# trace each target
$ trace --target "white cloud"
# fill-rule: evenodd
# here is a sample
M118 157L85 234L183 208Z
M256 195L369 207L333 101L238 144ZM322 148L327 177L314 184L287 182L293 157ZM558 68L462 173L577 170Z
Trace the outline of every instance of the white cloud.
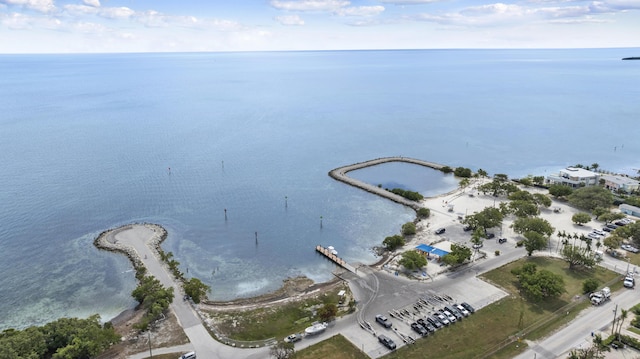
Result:
M100 0L83 0L83 2L86 6L87 5L95 7L101 7Z
M271 6L277 9L283 10L294 11L328 11L332 12L337 10L343 7L350 5L350 2L345 0L307 0L289 1L271 0L270 2Z
M45 13L53 11L55 7L53 0L0 0L0 2L8 5L12 5L21 6L41 12Z
M334 12L338 15L343 16L374 16L381 13L386 9L382 6L357 6L353 7L347 7L338 9Z
M110 7L106 8L100 8L99 15L103 17L114 19L124 19L132 17L135 13L135 11L127 7Z
M297 15L285 15L281 16L276 16L274 19L280 23L280 24L288 26L301 26L305 24L304 20Z
M440 2L445 0L379 0L379 2L400 5L411 5L426 4Z

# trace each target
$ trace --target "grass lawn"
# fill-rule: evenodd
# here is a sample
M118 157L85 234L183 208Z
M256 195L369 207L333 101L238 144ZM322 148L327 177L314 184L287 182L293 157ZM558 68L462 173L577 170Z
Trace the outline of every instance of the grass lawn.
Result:
M574 318L581 309L590 305L587 301L581 302L575 300L576 296L582 294L582 283L585 279L593 277L603 284L616 279L618 274L599 267L591 270L569 270L566 262L557 259L542 257L530 257L505 265L481 276L486 280L500 286L508 292L509 296L478 311L469 317L451 326L438 331L433 336L417 341L415 345L402 347L387 357L392 358L473 358L477 357L510 358L525 349L527 344L516 341L516 335L526 339L534 339L542 337ZM539 270L545 269L563 276L567 291L560 298L534 303L528 301L519 294L516 277L511 273L511 269L521 266L528 261L536 263ZM611 285L613 291L617 286ZM513 341L510 345L503 346Z
M208 312L207 314L218 322L217 328L230 338L243 341L263 340L274 337L279 340L293 333L300 333L313 322L320 320L313 316L313 311L328 302L337 304L339 299L337 294L340 288L324 296L309 299L280 306L263 307L258 309L241 311L225 312Z
M296 352L296 359L323 359L327 358L336 359L366 359L369 357L361 351L345 338L341 335L335 335L335 336L302 350Z

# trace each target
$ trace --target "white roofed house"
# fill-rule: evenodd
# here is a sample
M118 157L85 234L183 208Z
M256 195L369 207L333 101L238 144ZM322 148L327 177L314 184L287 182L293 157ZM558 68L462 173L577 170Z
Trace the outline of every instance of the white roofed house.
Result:
M600 174L586 169L573 167L567 167L566 169L560 170L558 174L550 175L546 178L547 183L552 185L557 184L568 186L574 188L585 186L593 186L598 185Z
M617 175L603 175L602 178L604 181L604 188L614 191L620 192L631 193L638 190L640 186L640 182L631 178L625 176Z

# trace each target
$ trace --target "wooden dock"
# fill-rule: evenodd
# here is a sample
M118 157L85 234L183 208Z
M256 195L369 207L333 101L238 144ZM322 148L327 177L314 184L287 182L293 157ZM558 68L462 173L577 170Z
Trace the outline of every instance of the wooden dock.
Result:
M316 246L316 251L320 253L330 260L332 261L339 266L353 273L357 273L357 272L356 268L345 261L343 259L332 253L329 249L319 245Z

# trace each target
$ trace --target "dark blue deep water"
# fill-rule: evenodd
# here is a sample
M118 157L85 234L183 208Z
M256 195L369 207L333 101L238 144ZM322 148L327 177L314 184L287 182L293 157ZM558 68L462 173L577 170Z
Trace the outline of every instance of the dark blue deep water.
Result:
M212 285L212 298L221 299L255 295L276 289L287 276L306 275L317 281L330 280L332 265L314 253L315 244L334 245L348 261L372 262L375 258L369 249L415 216L412 211L331 179L326 173L335 167L379 157L399 155L515 176L543 175L569 165L599 163L601 168L629 173L640 167L640 85L640 61L621 61L621 57L637 55L638 49L598 50L460 50L189 54L26 55L0 55L0 273L0 329L38 324L63 316L83 316L99 312L105 320L134 305L129 295L136 282L125 257L96 250L91 242L103 230L126 223L146 221L161 224L170 232L164 248L173 252L186 271ZM423 174L405 167L359 173L375 183L391 183L430 195L456 187L455 181L439 174Z

